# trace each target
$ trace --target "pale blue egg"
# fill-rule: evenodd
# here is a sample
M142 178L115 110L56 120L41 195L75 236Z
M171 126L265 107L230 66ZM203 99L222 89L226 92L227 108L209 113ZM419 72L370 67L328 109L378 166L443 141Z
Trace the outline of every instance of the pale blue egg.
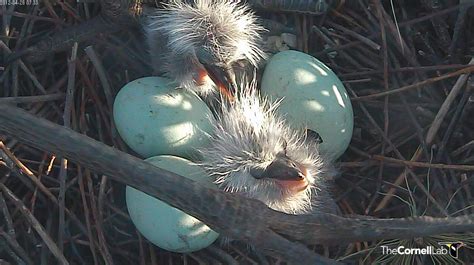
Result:
M166 78L158 77L145 77L133 81L125 85L119 92L115 99L113 112L115 124L120 135L130 148L144 157L167 154L191 158L196 155L195 149L206 145L210 140L208 135L213 131L211 123L212 115L206 104L197 96L183 89L178 89L176 85Z
M129 186L126 186L126 201L129 214L138 231L147 239L154 244L165 250L182 253L186 253L196 251L205 248L214 242L219 235L202 222L195 218L159 200ZM186 177L209 187L217 188L212 182L212 178L199 166L186 159L174 156L163 155L149 158L144 160L156 166Z
M273 56L267 63L262 80L262 94L274 100L282 100L277 111L291 126L298 129L307 128L319 133L323 141L320 147L322 153L335 160L344 153L350 142L353 130L353 111L350 99L342 83L330 68L312 56L298 51L283 51Z

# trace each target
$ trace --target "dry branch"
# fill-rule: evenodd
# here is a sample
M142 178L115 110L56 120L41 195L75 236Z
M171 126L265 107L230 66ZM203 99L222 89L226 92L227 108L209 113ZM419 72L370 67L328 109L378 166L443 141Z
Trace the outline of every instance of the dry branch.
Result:
M165 170L160 169L144 161L98 142L71 130L42 119L37 118L20 109L1 104L0 109L0 131L5 134L23 140L32 146L53 152L57 155L78 163L92 170L103 173L116 180L141 190L182 210L203 221L217 231L236 239L244 240L272 255L277 254L292 263L305 264L325 263L330 264L337 263L318 255L301 245L293 244L287 240L271 231L268 227L268 217L273 215L270 210L260 202L255 200L249 200L241 196L235 196L219 191L213 191L185 178ZM179 192L184 190L188 192Z
M280 223L272 222L271 226L276 232L287 235L290 239L308 242L330 244L330 245L360 241L370 241L378 239L404 239L456 232L463 232L474 231L474 215L468 215L457 217L444 218L422 217L379 219L366 216L358 216L351 218L347 218L326 214L319 214L317 215L283 216L277 219L286 219L286 221L279 220Z

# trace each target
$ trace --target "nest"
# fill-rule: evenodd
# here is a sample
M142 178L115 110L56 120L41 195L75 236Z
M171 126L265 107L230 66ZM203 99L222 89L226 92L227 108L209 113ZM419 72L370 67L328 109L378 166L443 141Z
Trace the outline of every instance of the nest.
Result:
M272 1L250 1L269 30L266 44L276 50L291 48L310 54L327 64L342 80L352 100L355 119L352 143L339 162L340 173L333 191L334 197L344 215L367 215L379 218L415 217L419 216L452 217L473 214L474 128L474 80L468 76L474 69L474 9L465 1L346 1L333 1L330 5L308 6L276 0ZM38 4L19 1L17 5L2 5L0 10L3 20L0 45L4 62L0 68L0 104L16 104L36 116L59 124L125 152L131 152L115 131L112 119L112 104L117 91L129 81L151 74L140 31L133 18L139 16L141 3L132 3L128 9L101 9L101 5L118 6L128 1L79 1L43 1ZM11 137L0 135L0 264L114 264L278 264L286 262L277 256L266 256L238 242L223 246L217 243L206 249L194 253L182 254L168 252L152 245L136 231L128 216L124 200L124 185L49 152L41 151ZM464 232L415 238L357 242L336 247L308 246L324 257L336 258L341 262L415 264L474 262L472 229ZM380 245L414 247L438 246L438 242L464 242L458 257L418 255L383 255Z

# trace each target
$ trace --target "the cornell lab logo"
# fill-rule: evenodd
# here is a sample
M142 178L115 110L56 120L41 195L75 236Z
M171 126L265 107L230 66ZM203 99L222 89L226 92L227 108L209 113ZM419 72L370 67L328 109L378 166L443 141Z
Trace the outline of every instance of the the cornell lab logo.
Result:
M467 245L461 242L439 242L440 247L436 247L431 245L420 248L408 248L404 246L399 246L395 248L390 248L389 246L383 245L381 246L383 255L442 255L448 255L448 254L452 257L457 259L459 256L459 250L460 248Z
M443 246L447 248L450 255L455 258L458 258L459 250L460 248L464 246L464 243L460 242L454 242L456 243L448 242L439 242L438 244Z

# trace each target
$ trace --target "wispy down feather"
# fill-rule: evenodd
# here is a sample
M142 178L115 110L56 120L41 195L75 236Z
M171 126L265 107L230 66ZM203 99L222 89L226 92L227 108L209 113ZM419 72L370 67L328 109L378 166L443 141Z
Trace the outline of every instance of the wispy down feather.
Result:
M197 49L203 49L213 56L215 61L229 65L240 60L245 60L256 66L259 60L264 56L259 47L259 33L264 29L257 24L255 15L246 5L224 0L196 0L193 5L178 1L174 1L166 6L165 9L157 9L149 14L144 24L144 28L150 50L154 67L157 72L164 72L180 84L190 89L199 88L193 81L193 76L199 68L199 63L196 56ZM199 87L206 89L210 87Z
M318 204L318 200L313 200L321 194L327 194L325 176L327 165L324 159L319 155L317 143L306 138L303 131L299 132L292 129L275 113L276 104L272 104L267 100L261 98L255 90L255 84L250 84L242 89L234 104L229 106L222 106L222 113L218 116L214 125L214 133L211 146L200 150L204 158L202 164L215 178L215 182L225 191L241 193L246 196L260 200L275 210L293 214L307 212L313 206ZM284 190L271 179L256 179L250 173L251 168L259 167L264 168L270 164L278 153L286 147L287 156L293 161L305 167L308 172L307 178L309 185L305 191L294 194Z

